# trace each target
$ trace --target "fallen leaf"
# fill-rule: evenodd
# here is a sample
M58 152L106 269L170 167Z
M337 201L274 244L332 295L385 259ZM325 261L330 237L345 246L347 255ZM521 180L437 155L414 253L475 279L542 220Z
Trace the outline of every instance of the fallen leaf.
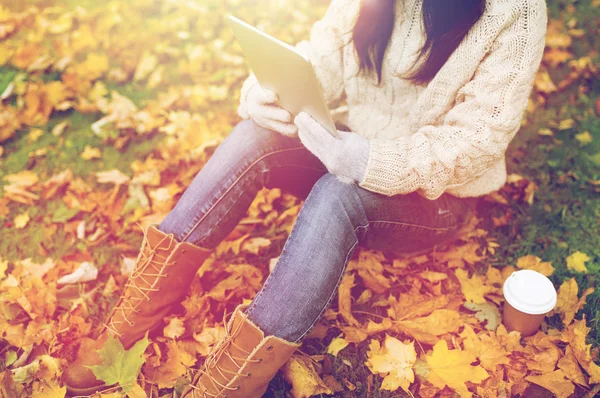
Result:
M551 262L542 262L540 257L529 255L518 258L516 266L520 269L524 269L533 270L543 274L548 277L552 275L554 271L554 268L551 264Z
M583 293L581 299L578 296L578 286L575 278L571 278L562 283L558 291L557 298L557 302L554 311L560 313L563 320L563 324L567 326L572 322L577 312L585 305L586 297L594 291L594 288L588 288Z
M456 276L460 282L462 291L467 301L477 304L482 304L486 302L484 295L492 291L492 287L485 284L482 278L479 275L475 274L468 278L468 272L463 269L459 268L454 271Z
M149 344L147 333L144 338L135 343L129 350L125 350L119 339L109 336L104 345L98 352L102 360L101 365L86 366L90 368L98 380L104 381L108 386L117 383L122 387L125 392L133 388L136 383L137 377L142 366L145 361L143 354Z
M426 355L425 359L430 368L428 379L432 384L441 389L447 386L452 388L463 398L468 397L472 397L472 393L468 391L466 384L467 381L475 384L479 383L489 377L489 373L479 365L473 366L470 364L475 361L474 355L468 352L457 349L449 350L446 340L440 340L435 345L432 352Z
M591 260L586 254L579 251L577 251L566 258L566 260L568 269L576 272L589 273L585 265L585 262Z
M98 270L92 263L88 262L82 262L75 271L70 274L64 276L57 280L56 284L73 284L82 282L86 282L96 280L98 274Z
M386 333L382 348L378 340L372 339L369 345L369 349L365 363L372 373L377 374L384 378L380 390L396 391L399 387L408 392L410 384L414 382L414 374L412 367L417 359L417 355L414 346L414 342L404 343Z
M97 158L101 158L102 154L100 150L101 149L95 148L90 147L92 146L86 145L83 152L80 154L81 158L85 160L89 160Z
M541 386L555 394L557 398L568 398L575 392L575 388L572 382L566 378L566 373L561 369L552 372L539 375L528 375L525 379Z
M22 229L29 223L30 219L28 211L25 211L25 212L18 215L14 218L14 224L15 228L20 229Z
M95 174L99 183L111 183L116 185L120 185L130 180L130 178L118 170L117 169L113 169L108 171L96 172Z
M295 398L303 398L321 394L332 394L333 392L324 382L319 375L314 363L303 356L297 355L293 355L285 364L282 369L283 374L285 378L292 386L291 394Z
M329 345L326 352L336 357L338 353L347 346L348 346L349 342L343 338L338 337L334 337L336 338L333 338Z

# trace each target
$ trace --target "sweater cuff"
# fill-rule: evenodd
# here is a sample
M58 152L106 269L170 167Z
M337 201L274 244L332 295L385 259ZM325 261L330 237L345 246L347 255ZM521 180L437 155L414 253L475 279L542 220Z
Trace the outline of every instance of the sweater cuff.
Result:
M250 73L249 77L245 80L242 86L240 96L240 102L237 111L238 115L243 119L249 119L250 115L248 114L247 103L247 99L249 91L255 86L259 84L254 74Z
M371 139L370 142L365 174L359 184L359 186L370 191L389 196L392 196L398 193L407 193L416 190L416 186L412 187L406 186L399 186L398 175L393 171L401 169L406 167L406 160L402 153L395 151L391 153L391 148L389 143L378 139ZM394 165L384 160L394 159Z

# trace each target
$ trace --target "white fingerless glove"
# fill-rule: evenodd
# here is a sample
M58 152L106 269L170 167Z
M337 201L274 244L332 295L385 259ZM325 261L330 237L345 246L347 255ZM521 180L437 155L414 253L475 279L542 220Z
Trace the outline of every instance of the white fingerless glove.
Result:
M278 98L277 94L271 90L262 88L256 79L255 75L252 73L242 86L241 93L240 104L238 108L238 115L244 119L252 118L256 123L263 127L280 133L287 136L297 136L297 128L292 122L292 116L290 112L276 105Z
M366 171L370 147L370 143L368 139L356 133L338 130L339 138L334 137L319 123L306 112L301 112L295 117L294 122L298 129L298 135L300 140L309 151L319 158L326 167L330 173L335 175L340 181L350 184L357 184L361 182Z

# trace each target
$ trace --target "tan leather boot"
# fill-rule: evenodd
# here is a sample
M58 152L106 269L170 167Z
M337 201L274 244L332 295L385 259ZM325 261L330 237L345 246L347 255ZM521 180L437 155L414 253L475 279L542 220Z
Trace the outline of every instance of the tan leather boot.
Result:
M163 319L186 294L195 274L206 258L212 253L212 249L202 248L186 242L182 243L177 242L172 234L167 235L151 225L147 230L133 271L118 302L107 318L100 335L97 339L84 339L80 345L76 359L63 374L62 379L69 393L75 395L89 395L110 387L95 378L93 372L83 365L101 365L101 359L96 351L101 348L109 335L119 338L125 349L128 349L144 336L147 331L151 333L159 330L163 323Z
M184 390L181 398L205 398L209 397L230 398L259 398L265 393L271 380L292 355L302 344L287 341L275 336L264 336L264 332L248 318L245 311L250 304L240 304L236 308L226 327L226 337L216 344L207 357L201 369L194 377L191 384Z

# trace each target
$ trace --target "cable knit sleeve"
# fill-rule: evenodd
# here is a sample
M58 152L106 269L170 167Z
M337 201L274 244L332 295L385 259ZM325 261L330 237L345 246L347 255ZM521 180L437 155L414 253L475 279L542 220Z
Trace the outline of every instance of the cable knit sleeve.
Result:
M352 17L357 15L359 0L332 0L324 16L313 24L310 30L309 40L302 40L296 44L295 48L309 59L314 68L326 99L331 109L335 108L343 98L344 91L343 56L343 48L345 44L349 44L354 21ZM248 119L246 103L247 94L254 84L258 84L255 76L251 73L242 86L238 114L243 118Z
M446 189L462 185L481 175L503 157L510 142L519 129L543 54L547 21L546 5L544 0L519 0L520 5L496 37L489 51L479 63L471 80L459 90L454 106L448 111L439 125L424 125L413 134L395 139L371 139L366 173L359 185L366 189L390 196L397 194L406 194L414 191L431 200L437 199Z

